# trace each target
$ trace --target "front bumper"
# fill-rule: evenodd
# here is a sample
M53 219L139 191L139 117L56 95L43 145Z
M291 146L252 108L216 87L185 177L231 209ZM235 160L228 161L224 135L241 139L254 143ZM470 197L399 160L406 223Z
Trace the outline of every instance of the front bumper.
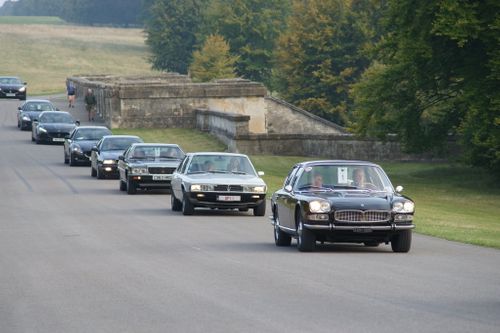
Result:
M55 143L63 144L65 140L65 138L70 134L67 132L39 132L38 135L38 140L41 141Z
M20 92L16 90L0 90L0 98L15 99L19 99L23 100L26 99L26 92Z
M100 171L101 172L107 177L118 177L119 175L117 164L99 164L98 167Z
M129 178L133 183L136 187L148 189L171 189L171 175L130 175Z
M89 151L87 152L73 151L72 150L71 155L73 158L74 162L79 163L85 164L89 164L90 162L90 158L91 152Z
M20 124L21 128L22 129L31 130L32 128L32 122L31 120L27 121L25 120L21 120Z
M393 231L408 230L416 228L414 224L401 224L391 223L387 225L352 225L348 226L344 225L335 225L334 223L330 223L326 225L312 224L304 223L303 226L308 229L312 230L333 231L337 230L342 231L364 232L377 231Z
M265 200L266 194L264 193L229 192L189 192L189 201L195 206L199 207L218 208L228 209L235 208L254 208L260 205Z

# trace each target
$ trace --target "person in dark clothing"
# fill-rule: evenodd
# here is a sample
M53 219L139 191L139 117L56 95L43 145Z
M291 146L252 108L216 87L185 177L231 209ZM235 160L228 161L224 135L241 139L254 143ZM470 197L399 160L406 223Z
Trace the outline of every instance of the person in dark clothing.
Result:
M86 94L84 99L86 107L86 109L88 113L89 121L94 121L96 104L97 104L96 98L92 90L92 89L89 88Z

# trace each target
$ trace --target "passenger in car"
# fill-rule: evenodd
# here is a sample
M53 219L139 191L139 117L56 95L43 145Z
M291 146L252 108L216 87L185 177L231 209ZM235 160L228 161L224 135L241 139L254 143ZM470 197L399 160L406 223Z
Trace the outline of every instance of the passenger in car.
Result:
M353 170L353 185L359 188L363 188L365 185L366 180L364 170L359 168Z

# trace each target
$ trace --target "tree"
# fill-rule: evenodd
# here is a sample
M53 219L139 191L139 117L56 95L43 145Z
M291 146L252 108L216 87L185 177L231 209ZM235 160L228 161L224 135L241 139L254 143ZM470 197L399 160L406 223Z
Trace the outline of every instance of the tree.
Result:
M234 64L238 60L238 56L232 56L229 51L230 47L221 35L210 35L206 40L201 51L195 51L193 57L193 62L189 69L191 75L195 81L202 82L209 81L213 79L232 78L236 77Z
M293 103L320 116L341 124L346 124L349 118L348 111L351 104L349 93L351 84L357 81L363 71L370 63L369 54L370 46L378 36L377 30L372 26L382 5L375 1L320 0L302 1L298 0L293 2L293 9L288 21L287 31L279 38L276 54L275 81L279 83L278 91L284 98Z
M145 22L145 30L147 37L146 42L150 47L152 54L150 60L154 69L173 71L181 73L187 73L188 67L192 60L192 56L196 43L196 35L199 31L201 19L201 9L205 4L207 0L155 0L149 9L149 18Z
M500 99L498 90L500 75L499 47L500 5L497 1L451 0L430 1L391 0L388 13L387 30L383 40L379 45L378 59L365 73L362 79L353 89L358 117L356 127L358 133L366 135L383 135L389 133L399 134L408 151L417 152L427 151L443 144L450 134L462 134L466 155L471 162L494 169L500 174Z
M272 60L277 38L284 29L286 19L290 6L290 0L212 0L204 13L204 20L203 29L199 37L201 43L205 37L214 34L219 34L227 40L231 47L231 53L236 54L240 57L236 63L236 70L238 75L255 81L262 82L269 86L271 85Z

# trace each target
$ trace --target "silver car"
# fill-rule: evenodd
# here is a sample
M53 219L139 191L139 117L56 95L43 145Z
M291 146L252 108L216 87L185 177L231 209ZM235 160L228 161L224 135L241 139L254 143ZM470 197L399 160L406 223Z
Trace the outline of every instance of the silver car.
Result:
M259 177L265 174L261 172L256 172L248 156L240 154L222 153L211 153L201 152L187 154L172 176L172 183L171 206L173 211L181 211L185 215L193 215L195 207L203 207L223 209L238 209L242 212L252 208L255 216L265 216L266 206L266 183Z

